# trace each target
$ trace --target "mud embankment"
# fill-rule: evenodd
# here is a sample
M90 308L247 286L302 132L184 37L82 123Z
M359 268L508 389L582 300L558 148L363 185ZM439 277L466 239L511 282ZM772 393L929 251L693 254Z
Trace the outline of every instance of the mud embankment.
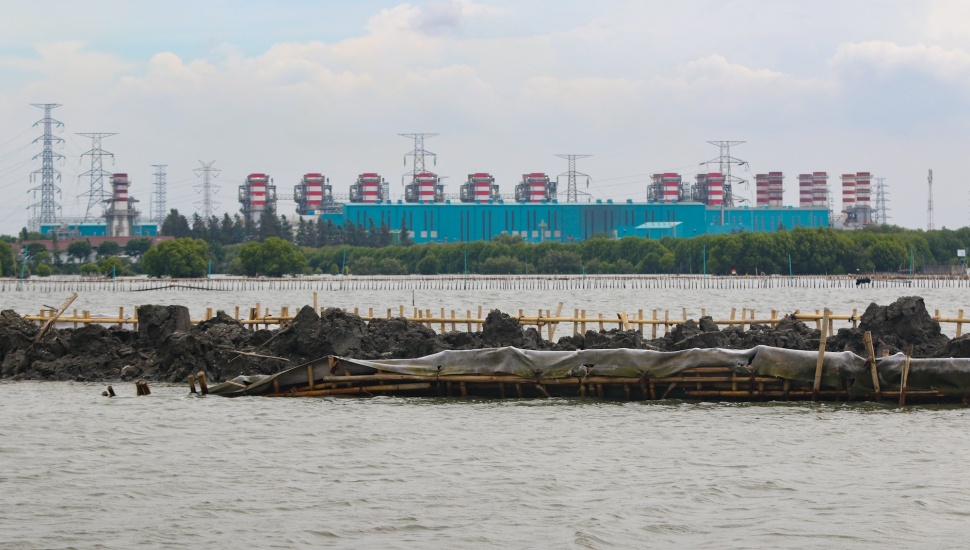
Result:
M142 379L181 382L191 373L206 371L210 381L220 381L241 374L259 373L270 374L329 354L365 359L418 357L446 350L509 346L538 350L625 348L671 351L695 348L745 349L760 345L803 350L818 350L821 332L798 321L783 319L774 327L756 324L743 331L738 327L719 329L709 316L677 324L662 338L645 340L638 331L594 331L562 337L552 344L542 339L536 329L519 327L517 320L497 310L490 312L480 332L447 332L440 335L425 326L402 318L365 320L338 309L326 309L319 315L308 305L299 312L292 323L278 330L250 330L221 311L213 318L192 327L186 307L147 305L138 307L139 327L137 331L91 325L76 329L54 329L35 343L39 327L9 310L0 313L0 379L102 381ZM941 333L940 325L931 318L921 297L904 297L885 307L872 303L860 319L858 329L844 328L826 340L827 351L851 351L864 357L863 333L871 330L877 354L905 351L912 345L914 357L970 357L970 335L951 339Z

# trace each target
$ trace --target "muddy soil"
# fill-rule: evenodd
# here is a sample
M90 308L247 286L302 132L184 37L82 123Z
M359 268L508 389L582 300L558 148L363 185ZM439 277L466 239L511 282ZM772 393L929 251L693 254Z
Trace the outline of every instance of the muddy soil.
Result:
M710 317L679 323L660 339L644 339L639 331L607 330L562 336L554 343L546 342L535 328L524 328L512 317L495 309L489 313L480 332L449 332L438 334L426 326L403 318L365 320L336 308L326 309L318 314L309 305L300 310L291 324L277 330L250 330L225 313L192 327L187 308L182 306L141 305L138 309L139 329L135 331L91 325L76 329L53 329L36 342L39 327L9 310L0 312L0 379L107 381L142 379L184 383L188 374L205 371L210 381L221 381L243 374L269 374L331 354L363 359L414 358L446 350L509 346L535 350L565 350L623 348L671 351L695 348L745 349L761 345L803 350L818 350L821 332L801 322L786 318L773 327L755 324L742 331L738 326L719 330ZM970 357L970 335L949 340L927 311L922 297L903 297L886 306L871 304L860 319L858 329L842 329L826 340L827 351L849 351L865 356L863 333L871 331L877 355L912 349L913 357Z

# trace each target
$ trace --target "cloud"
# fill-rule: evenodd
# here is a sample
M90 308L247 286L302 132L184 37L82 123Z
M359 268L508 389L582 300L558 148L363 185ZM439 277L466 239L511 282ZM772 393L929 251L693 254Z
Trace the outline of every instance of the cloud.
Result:
M960 48L947 48L937 45L918 44L911 46L902 46L893 42L881 41L869 41L865 42L841 44L831 61L831 65L837 70L846 72L862 70L873 71L880 76L889 76L898 71L911 71L925 74L942 81L970 84L970 53Z
M453 34L459 31L468 19L500 15L504 10L466 0L454 0L450 2L435 2L421 5L403 4L383 10L369 20L366 29L371 34L413 32L429 36L440 36Z

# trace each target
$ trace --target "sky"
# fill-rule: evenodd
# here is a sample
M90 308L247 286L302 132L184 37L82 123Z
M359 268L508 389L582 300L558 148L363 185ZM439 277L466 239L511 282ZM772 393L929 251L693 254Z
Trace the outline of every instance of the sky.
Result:
M867 170L887 184L890 223L913 228L927 228L928 170L933 169L934 227L966 227L970 190L963 175L970 115L970 1L820 0L805 2L771 0L589 1L463 0L399 3L391 1L230 0L144 2L136 0L6 2L0 25L0 197L0 234L15 234L27 224L30 205L40 201L30 174L40 168L41 110L30 104L57 103L52 116L63 123L58 202L63 216L81 216L86 211L91 140L78 133L117 133L103 140L104 170L129 174L132 193L146 218L152 209L155 165L166 164L167 206L189 216L201 209L200 162L214 162L216 214L239 212L237 189L250 172L270 174L280 195L291 195L304 172L324 172L339 198L362 172L378 172L389 181L392 198L402 198L406 156L415 143L399 134L434 133L424 141L448 194L456 194L469 172L491 172L503 193L511 193L524 172L566 173L569 164L556 154L592 155L577 161L580 191L596 199L645 201L649 174L672 171L689 180L720 152L707 141L738 140L731 154L748 163L733 172L751 182L734 193L754 201L754 175L772 170L785 172L785 204L798 205L798 173L828 171L835 207L841 206L840 174ZM295 214L295 202L280 200L279 213Z

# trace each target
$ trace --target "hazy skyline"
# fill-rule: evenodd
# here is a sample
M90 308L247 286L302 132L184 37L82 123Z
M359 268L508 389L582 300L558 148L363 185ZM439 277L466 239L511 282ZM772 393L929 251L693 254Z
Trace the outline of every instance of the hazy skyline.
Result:
M798 205L797 174L826 170L836 208L841 205L840 173L869 171L889 184L890 224L926 228L927 169L934 169L935 227L966 226L970 192L961 171L970 82L970 3L950 0L916 2L834 1L536 2L506 1L396 2L233 1L153 3L98 0L86 2L16 3L7 6L0 27L0 189L7 198L0 207L0 233L15 234L28 220L32 171L40 168L37 120L44 114L30 103L62 103L52 114L65 124L60 204L66 217L84 214L88 182L77 177L91 167L80 155L91 147L80 132L118 132L102 144L115 157L104 169L128 173L144 219L150 214L154 164L168 164L168 206L189 216L196 211L199 161L216 161L219 212L238 213L236 189L251 171L271 174L280 194L289 194L305 172L324 172L338 196L363 172L380 172L391 184L392 198L403 195L404 156L413 145L399 133L434 132L425 147L438 155L435 170L445 178L445 193L455 194L468 172L490 171L506 194L525 172L545 172L554 176L568 170L559 153L591 154L576 167L592 177L588 191L594 198L644 201L650 173L676 171L689 181L719 152L707 140L744 140L733 155L748 161L750 188L735 193L753 199L755 173L785 172L785 204ZM279 213L294 214L292 201L279 201Z

